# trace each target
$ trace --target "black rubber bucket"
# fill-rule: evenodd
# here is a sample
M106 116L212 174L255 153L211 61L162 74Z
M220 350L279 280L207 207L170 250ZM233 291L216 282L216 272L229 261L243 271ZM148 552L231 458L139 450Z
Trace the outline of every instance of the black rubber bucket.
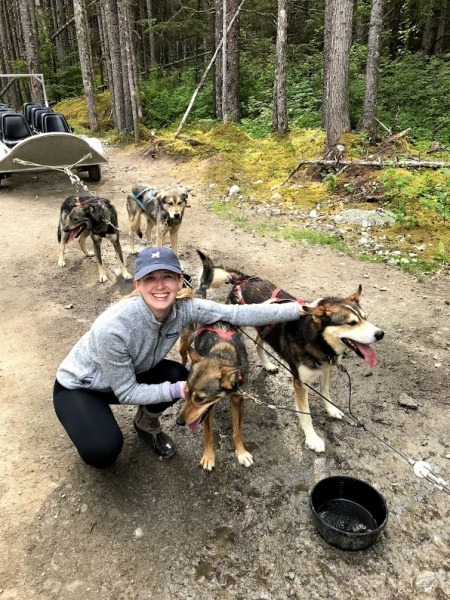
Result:
M341 549L354 551L367 548L373 544L386 525L388 517L388 510L385 500L377 490L367 483L356 478L341 476L334 476L323 479L315 485L310 494L310 506L314 523L318 532L326 542Z

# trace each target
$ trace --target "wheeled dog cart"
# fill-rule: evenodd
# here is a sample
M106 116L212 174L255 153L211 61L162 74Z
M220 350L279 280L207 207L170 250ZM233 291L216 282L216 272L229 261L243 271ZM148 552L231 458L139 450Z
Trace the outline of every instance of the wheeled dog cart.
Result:
M101 177L101 165L107 162L101 142L95 138L73 134L64 116L51 110L48 105L45 89L44 79L41 74L17 74L13 75L0 75L0 79L9 78L34 77L42 84L44 102L30 102L23 105L23 113L19 113L4 103L0 103L0 182L15 173L69 168L74 171L87 173L90 180L98 182Z

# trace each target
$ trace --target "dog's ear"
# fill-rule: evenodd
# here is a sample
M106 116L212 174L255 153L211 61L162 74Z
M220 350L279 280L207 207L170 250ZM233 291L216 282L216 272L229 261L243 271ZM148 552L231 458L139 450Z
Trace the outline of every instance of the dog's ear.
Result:
M166 197L166 193L164 192L160 192L156 195L156 199L160 202L163 202Z
M201 357L191 345L188 349L188 353L192 363L193 364L200 362L203 358L202 355Z
M323 305L317 306L313 306L303 305L302 308L303 312L308 315L312 316L313 320L318 323L326 314L326 309Z
M221 388L227 390L233 390L236 386L238 382L238 378L239 372L236 368L225 366L221 368L221 378L219 383Z
M362 296L362 285L360 284L357 291L349 296L348 298L350 301L359 303L360 300Z
M187 202L188 196L188 194L187 193L183 193L180 195L180 199L185 202Z

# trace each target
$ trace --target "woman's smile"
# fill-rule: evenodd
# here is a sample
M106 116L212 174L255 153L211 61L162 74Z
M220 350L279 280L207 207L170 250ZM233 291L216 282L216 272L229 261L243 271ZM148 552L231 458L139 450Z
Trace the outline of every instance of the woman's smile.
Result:
M145 276L139 280L135 281L135 287L140 293L157 320L163 320L167 317L179 291L181 289L183 282L182 276L171 271L163 270L157 270Z

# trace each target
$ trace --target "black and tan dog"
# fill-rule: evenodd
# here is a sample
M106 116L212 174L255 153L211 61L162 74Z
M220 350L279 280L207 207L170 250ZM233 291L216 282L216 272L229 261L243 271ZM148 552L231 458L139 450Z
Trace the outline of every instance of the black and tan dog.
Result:
M66 263L64 257L65 247L70 240L78 239L81 250L87 256L95 256L98 264L100 282L106 282L108 278L102 261L101 248L102 239L106 237L112 244L119 261L122 276L126 279L132 278L124 263L119 237L118 222L116 209L107 199L94 196L70 196L61 204L60 216L57 233L58 241L60 245L58 263L58 267L64 267ZM92 239L94 247L94 252L89 252L86 248L86 240L89 235Z
M145 235L148 242L156 246L162 246L166 233L170 234L171 249L178 254L178 232L183 220L184 211L187 205L188 193L191 189L175 185L166 190L158 190L144 183L139 183L133 187L127 199L126 204L132 232L142 239L141 222L141 216L145 217L147 224ZM136 253L134 236L131 236L130 243L131 253ZM152 230L156 226L155 240L152 240Z
M315 433L310 413L308 398L308 388L314 381L319 380L319 391L326 399L330 400L330 388L331 372L340 362L342 355L350 349L372 366L377 365L377 355L370 345L384 337L384 332L368 321L359 303L362 295L362 287L346 298L328 297L322 298L309 305L279 288L269 281L221 266L215 267L209 257L198 251L203 264L198 293L204 296L208 287L218 287L226 282L232 286L226 302L245 304L260 303L266 301L278 302L293 301L302 303L305 314L295 321L275 324L257 329L257 351L264 368L272 373L278 369L268 359L262 343L269 345L286 362L292 377L297 409L305 414L299 414L300 423L305 435L306 446L317 452L323 452L325 448L324 441ZM324 406L329 415L339 420L343 417L342 412L330 402L324 400Z
M214 438L212 424L214 406L221 400L229 398L231 402L233 437L238 462L247 467L253 465L253 457L244 447L242 432L243 406L243 398L240 389L246 382L248 370L248 362L246 350L240 333L226 322L218 322L213 325L202 327L196 331L185 327L180 338L179 349L183 364L187 364L187 354L191 358L192 366L186 385L186 399L181 408L177 420L177 424L188 426L192 432L204 420L204 453L200 463L205 470L211 471L215 465ZM193 340L194 347L190 346Z

